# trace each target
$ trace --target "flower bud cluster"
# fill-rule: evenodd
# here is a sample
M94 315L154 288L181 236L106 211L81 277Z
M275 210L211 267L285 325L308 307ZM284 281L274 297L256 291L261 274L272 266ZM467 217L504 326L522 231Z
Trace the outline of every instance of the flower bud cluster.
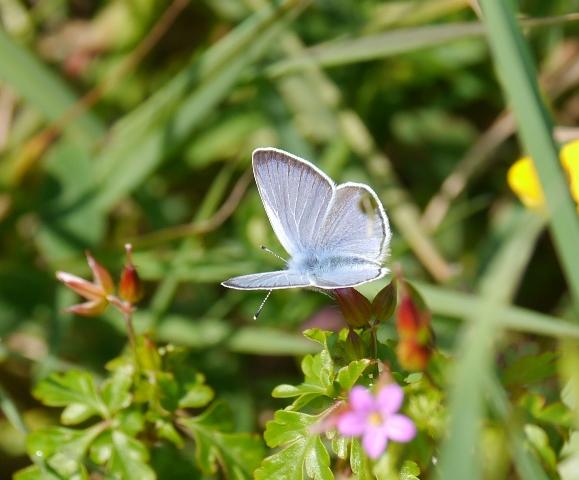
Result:
M137 270L132 261L131 244L126 244L126 262L119 283L118 298L115 294L115 284L109 271L102 265L94 259L90 252L86 252L87 262L93 274L92 282L66 272L58 271L55 277L69 288L83 297L88 301L66 308L69 312L84 316L97 316L104 312L110 303L123 312L132 311L133 307L142 297L142 285Z

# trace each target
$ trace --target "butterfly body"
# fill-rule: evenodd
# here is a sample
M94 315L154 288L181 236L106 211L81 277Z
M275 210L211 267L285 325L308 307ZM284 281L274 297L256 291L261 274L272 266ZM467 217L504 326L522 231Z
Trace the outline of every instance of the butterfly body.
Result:
M310 286L325 289L351 287L377 279L389 272L382 264L387 254L391 234L387 217L377 196L371 188L364 184L350 182L336 186L331 179L311 163L284 151L272 148L256 149L253 154L253 170L260 195L270 222L281 244L291 257L285 270L247 275L233 278L222 283L225 287L241 289L274 289L304 287Z

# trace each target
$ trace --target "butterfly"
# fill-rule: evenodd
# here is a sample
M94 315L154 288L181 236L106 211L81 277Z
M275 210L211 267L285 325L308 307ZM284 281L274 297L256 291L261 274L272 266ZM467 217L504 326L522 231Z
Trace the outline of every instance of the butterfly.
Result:
M243 290L269 290L304 287L312 287L328 290L355 286L379 279L389 272L383 265L388 252L391 235L388 219L376 193L366 184L349 182L337 185L322 171L311 163L290 153L274 148L258 148L252 154L253 172L260 196L271 225L281 244L290 257L284 270L251 274L231 278L221 284L226 287Z

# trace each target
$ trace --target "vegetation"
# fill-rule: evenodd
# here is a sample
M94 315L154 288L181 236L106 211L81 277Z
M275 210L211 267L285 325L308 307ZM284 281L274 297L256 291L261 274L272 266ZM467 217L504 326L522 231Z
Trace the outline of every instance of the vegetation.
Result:
M0 477L20 479L189 479L193 478L324 479L338 478L381 479L578 479L579 461L579 215L578 87L579 83L578 1L408 0L387 1L261 0L2 0L0 10ZM265 214L249 168L253 148L273 145L311 160L336 180L371 184L381 198L394 231L388 266L394 273L376 282L326 295L303 289L274 291L256 322L252 320L265 292L225 290L219 283L231 276L279 268L280 261L259 249L262 244L283 255ZM384 432L367 441L377 416L383 415Z

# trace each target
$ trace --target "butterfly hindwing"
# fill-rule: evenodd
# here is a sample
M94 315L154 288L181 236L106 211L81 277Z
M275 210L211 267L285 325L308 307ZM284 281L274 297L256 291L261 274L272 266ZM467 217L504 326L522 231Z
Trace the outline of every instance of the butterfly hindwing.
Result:
M222 283L223 286L235 289L248 290L267 290L304 287L312 285L305 274L288 270L281 271L265 272L234 277Z

